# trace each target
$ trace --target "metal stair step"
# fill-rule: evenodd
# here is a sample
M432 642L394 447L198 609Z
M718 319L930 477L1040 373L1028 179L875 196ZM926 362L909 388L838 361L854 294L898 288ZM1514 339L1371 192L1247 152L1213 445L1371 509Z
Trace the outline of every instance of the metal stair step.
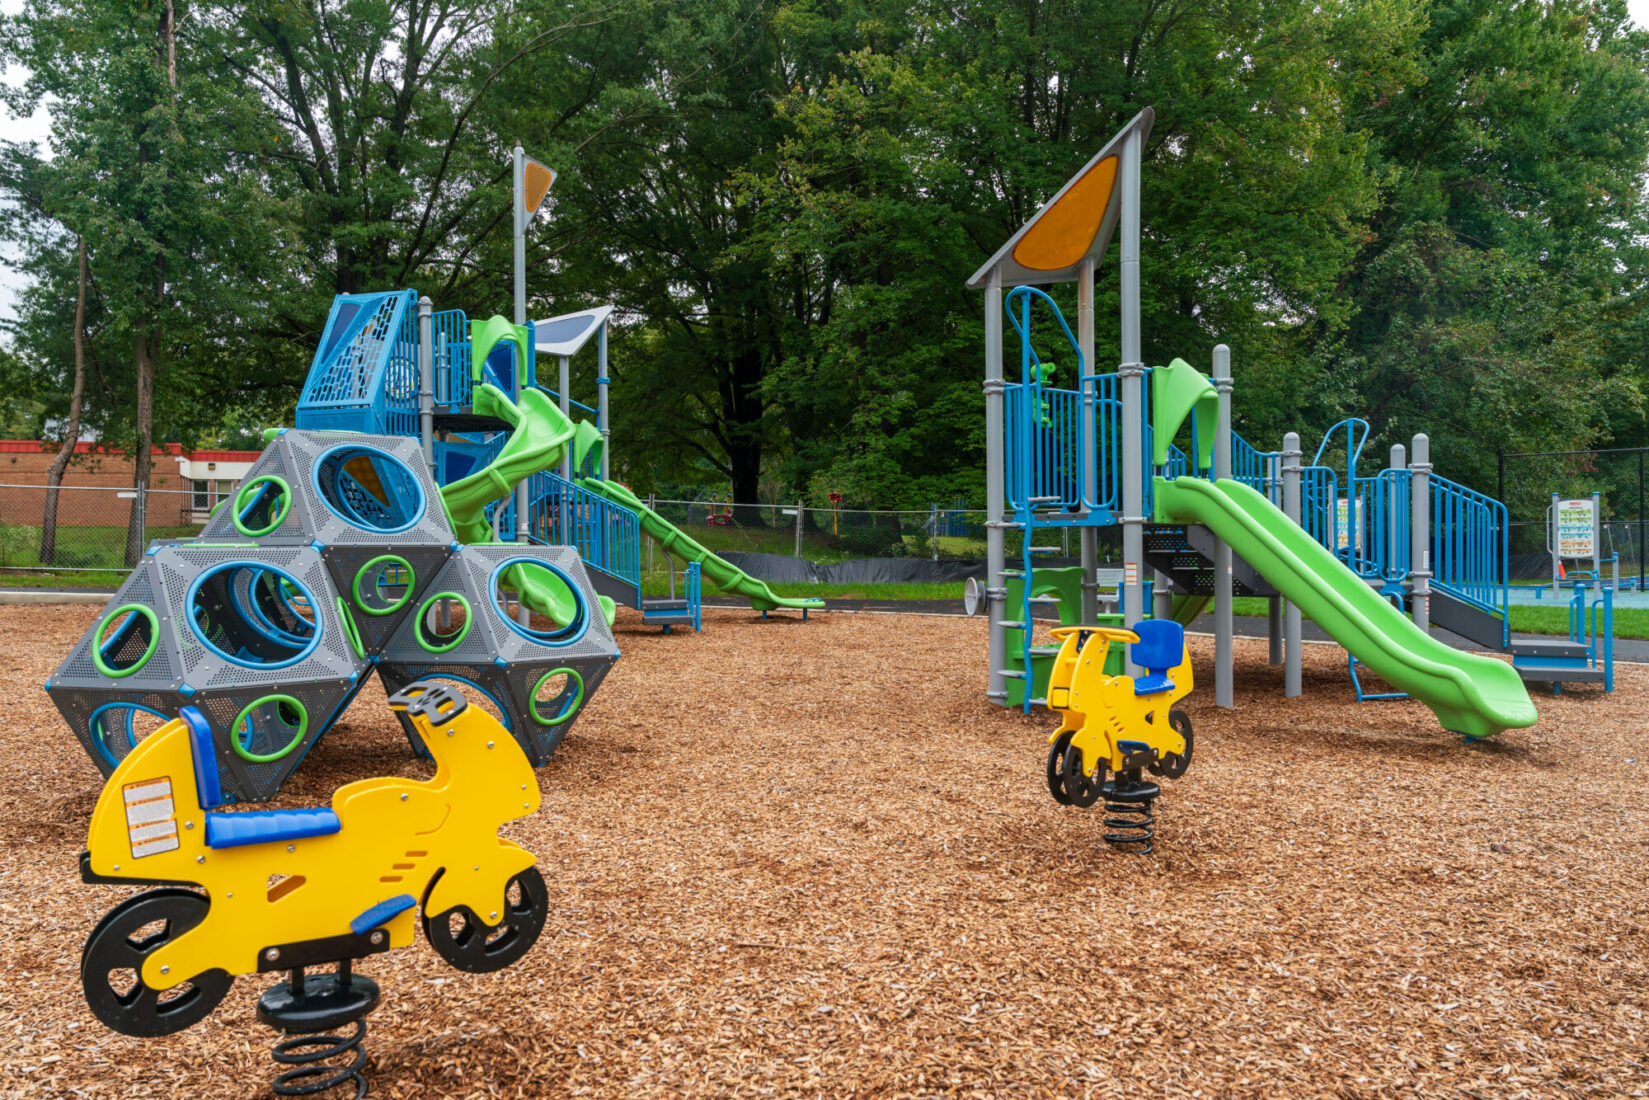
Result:
M1603 682L1605 678L1605 670L1587 667L1543 666L1516 666L1516 670L1523 680L1539 682Z
M1511 643L1510 651L1514 657L1520 656L1554 658L1584 658L1589 656L1588 647L1582 644L1571 641L1547 641L1515 640Z

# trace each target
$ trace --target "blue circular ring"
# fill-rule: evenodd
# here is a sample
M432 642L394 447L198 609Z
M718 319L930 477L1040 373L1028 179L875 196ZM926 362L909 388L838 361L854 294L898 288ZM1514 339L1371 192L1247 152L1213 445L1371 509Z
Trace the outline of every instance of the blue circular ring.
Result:
M337 517L360 529L385 534L406 531L418 523L425 513L427 506L426 494L416 475L407 464L397 457L378 448L352 442L337 445L330 448L317 457L312 467L311 480L315 491L325 507ZM340 451L351 450L381 456L400 467L407 475L418 496L418 506L411 519L401 526L390 528L381 528L361 522L359 518L346 515L334 506L328 494L323 490L319 479L321 470L331 456Z
M298 663L310 656L317 647L324 632L321 608L308 588L292 574L283 569L264 562L238 560L220 564L201 573L190 585L185 598L186 619L193 636L211 652L239 667L264 670L286 668ZM204 635L200 628L193 610L200 586L210 577L232 568L248 568L273 573L289 581L304 595L310 606L316 609L316 631L303 649L293 657L277 662L250 662L221 650Z
M524 564L540 567L553 573L565 583L578 605L578 620L575 625L564 627L555 632L538 632L523 627L508 616L500 614L500 618L516 633L533 642L550 647L560 647L572 644L582 638L589 628L590 616L584 594L570 576L553 564L531 557L520 556L506 559L494 568L488 583L488 599L496 606L495 596L501 574L513 565Z
M132 711L142 711L166 721L170 720L168 716L157 710L140 704L123 702L112 702L103 704L94 710L89 719L88 728L100 753L111 766L118 766L120 761L112 755L107 745L106 732L99 731L101 716L107 711L114 709L121 709L127 712L125 732L129 752L135 745L131 729Z
M286 645L299 646L307 643L307 638L288 631L271 621L266 613L257 601L255 591L253 591L249 607L243 602L238 591L231 590L231 596L235 603L238 611L245 617L267 628L265 634L274 640ZM277 590L277 594L290 610L291 603L284 593ZM249 585L249 591L253 590L260 578L254 578ZM293 612L296 618L302 618Z

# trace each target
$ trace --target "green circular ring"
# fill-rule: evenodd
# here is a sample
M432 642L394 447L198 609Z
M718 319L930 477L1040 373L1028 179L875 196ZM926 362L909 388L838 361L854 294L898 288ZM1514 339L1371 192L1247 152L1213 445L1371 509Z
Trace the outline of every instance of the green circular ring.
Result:
M449 591L434 594L426 598L420 606L414 632L415 639L421 648L430 653L444 653L456 648L467 636L473 624L474 618L470 602L461 594ZM465 614L465 621L462 627L450 641L440 646L430 644L425 638L425 622L429 608L434 602L443 598L457 600L463 607Z
M134 674L146 665L157 648L160 630L157 616L151 608L137 603L128 603L117 608L105 615L92 636L91 656L95 667L105 676L118 679ZM150 626L150 637L148 646L136 662L128 668L121 670L114 669L104 661L101 650L101 639L104 630L115 617L131 611L138 612L148 619Z
M416 574L410 563L406 559L394 554L384 554L370 560L358 570L352 582L352 595L354 604L367 614L377 616L388 615L400 610L411 600L416 583ZM370 607L366 605L361 593L361 580L374 566L384 562L394 562L407 569L408 581L402 597L390 605L380 609Z
M274 531L287 517L291 509L291 490L289 484L282 478L276 475L266 474L252 479L242 485L235 497L232 518L233 525L240 534L250 537L260 537ZM266 527L254 530L244 525L240 516L249 492L265 484L279 485L279 498L285 506L278 506L276 518Z
M569 720L576 715L581 704L584 692L584 682L580 673L573 668L561 667L546 672L535 684L529 699L529 704L533 717L542 725L553 726ZM538 691L547 680L554 676L563 674L570 677L576 686L574 696L562 714L553 718L545 718L539 712L537 695Z
M365 650L355 623L347 605L341 596L336 598L336 604L343 630L351 645L357 657L365 657Z
M283 694L273 694L255 700L242 709L230 729L230 746L237 755L250 763L266 763L280 760L297 748L307 731L308 723L307 708L294 696ZM255 754L242 745L239 731L253 709L271 702L287 702L296 707L301 717L297 731L289 743L278 751L267 754Z

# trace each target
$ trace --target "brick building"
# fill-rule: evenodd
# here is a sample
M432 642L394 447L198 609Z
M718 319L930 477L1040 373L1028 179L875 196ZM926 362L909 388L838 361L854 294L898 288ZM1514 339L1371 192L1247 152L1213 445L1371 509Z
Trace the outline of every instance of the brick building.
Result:
M150 526L180 526L202 522L218 500L230 493L261 452L220 450L185 451L178 443L153 448L152 483L146 518ZM78 443L62 483L66 490L59 498L60 523L125 525L131 496L117 496L120 491L130 492L134 474L132 455L93 443ZM35 441L0 440L0 525L38 526L42 520L47 474L57 452L57 445ZM84 492L80 489L100 489L104 492Z

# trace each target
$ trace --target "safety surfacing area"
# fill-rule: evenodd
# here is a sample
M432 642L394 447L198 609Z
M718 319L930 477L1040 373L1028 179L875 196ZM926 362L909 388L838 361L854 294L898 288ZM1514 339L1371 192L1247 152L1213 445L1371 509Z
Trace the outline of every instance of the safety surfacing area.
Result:
M1238 639L1237 710L1212 706L1212 639L1194 637L1196 759L1184 778L1162 784L1155 854L1136 856L1105 845L1102 810L1056 805L1043 780L1049 715L1005 712L982 701L985 621L962 618L706 611L703 634L663 634L621 609L618 664L572 735L539 775L544 807L509 833L539 855L553 910L540 943L514 968L488 976L456 973L428 951L401 951L360 964L386 991L373 1028L373 1094L388 1097L502 1096L1029 1095L1154 1096L1629 1095L1648 1086L1649 860L1649 669L1621 668L1613 696L1586 687L1536 698L1540 723L1472 746L1441 730L1424 705L1407 701L1357 704L1337 646L1305 647L1305 696L1287 700L1261 640ZM243 977L205 1026L157 1041L126 1038L95 1025L75 974L86 934L125 890L80 883L76 861L101 781L39 686L96 614L96 607L5 607L0 746L8 797L0 805L0 965L7 975L0 1094L7 1096L262 1096L271 1037L252 1009L267 981ZM425 774L374 685L296 772L276 806L324 805L337 785L365 776Z

